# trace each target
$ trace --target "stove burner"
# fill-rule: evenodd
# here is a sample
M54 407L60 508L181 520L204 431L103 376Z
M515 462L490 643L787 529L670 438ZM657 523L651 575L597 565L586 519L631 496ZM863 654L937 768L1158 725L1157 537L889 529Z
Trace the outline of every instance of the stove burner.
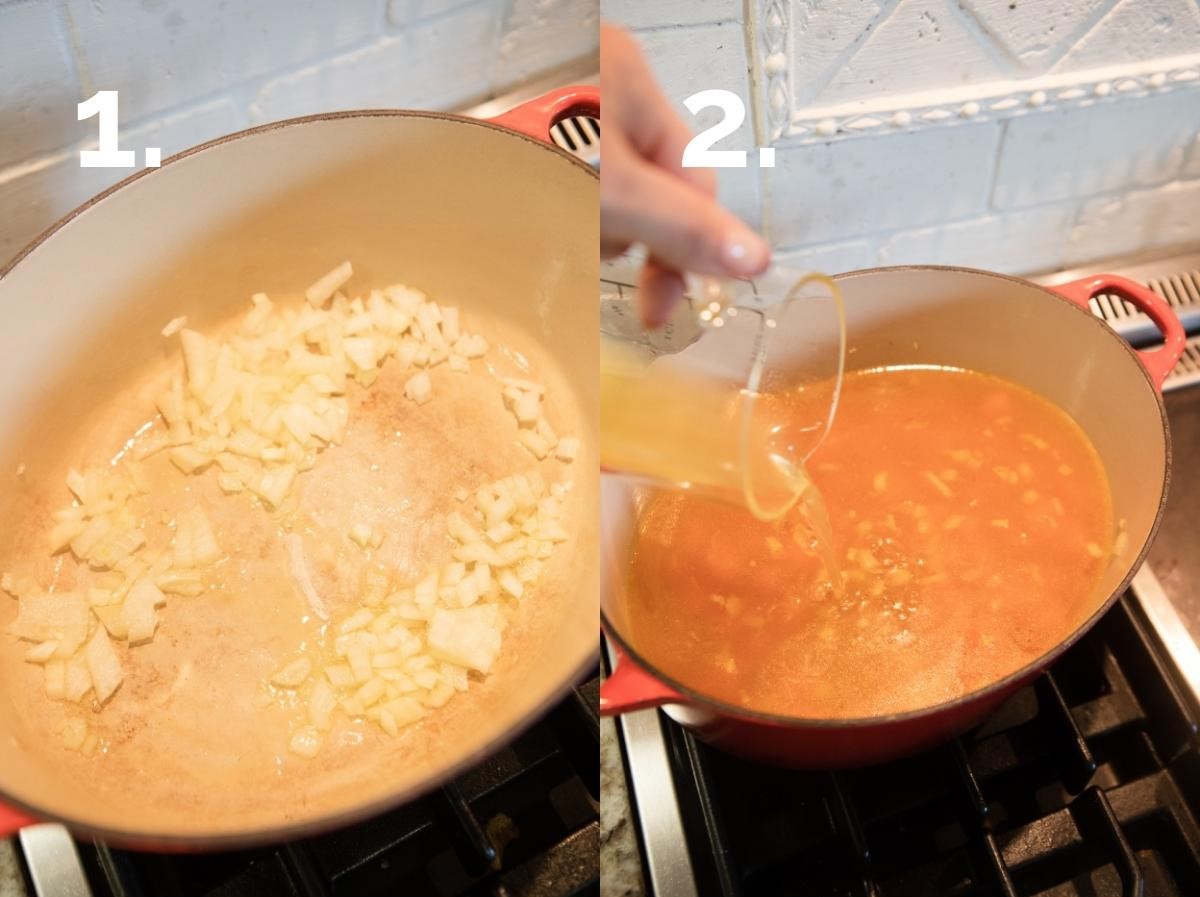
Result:
M841 773L796 773L758 766L711 750L675 724L662 719L698 894L703 896L803 895L807 897L943 897L1182 897L1200 894L1200 829L1196 821L1200 791L1200 754L1196 718L1127 596L1050 671L1007 702L982 727L936 751L885 766Z
M86 842L76 845L95 897L294 897L367 897L402 894L437 897L468 895L567 897L598 893L599 805L599 762L598 677L592 676L531 729L491 758L425 797L374 819L322 836L272 847L231 853L187 856L135 853Z

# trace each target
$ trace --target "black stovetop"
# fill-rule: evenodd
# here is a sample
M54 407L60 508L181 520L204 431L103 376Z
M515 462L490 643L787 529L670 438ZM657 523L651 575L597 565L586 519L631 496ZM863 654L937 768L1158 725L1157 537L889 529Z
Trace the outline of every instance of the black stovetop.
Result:
M1050 671L1007 702L981 728L934 751L889 765L838 773L798 773L758 766L710 749L661 716L700 897L779 895L802 897L1125 897L1193 897L1200 894L1200 755L1195 708L1190 707L1128 595Z
M598 677L593 676L532 728L488 760L424 798L366 822L322 836L278 846L234 853L175 856L137 853L89 843L77 845L95 897L352 897L407 895L414 897L521 897L572 897L599 893Z

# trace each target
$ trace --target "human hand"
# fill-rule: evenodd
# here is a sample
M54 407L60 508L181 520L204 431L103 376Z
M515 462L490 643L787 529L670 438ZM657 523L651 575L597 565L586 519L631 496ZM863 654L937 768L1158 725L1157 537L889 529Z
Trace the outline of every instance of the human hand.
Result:
M601 24L601 89L605 103L601 189L601 255L605 258L619 255L638 242L649 253L640 277L640 312L647 327L660 327L685 292L682 272L745 277L763 272L770 260L770 248L759 236L715 201L715 176L710 169L682 168L683 150L693 135L658 87L635 41L623 29Z

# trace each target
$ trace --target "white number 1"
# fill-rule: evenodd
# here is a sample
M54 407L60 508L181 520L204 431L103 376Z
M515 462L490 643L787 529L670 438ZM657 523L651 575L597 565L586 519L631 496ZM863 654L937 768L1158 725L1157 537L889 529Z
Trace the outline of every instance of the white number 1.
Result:
M735 132L742 124L745 118L745 107L741 98L731 91L720 89L710 89L697 92L684 100L684 104L693 115L705 108L716 106L725 114L721 120L692 139L685 148L682 159L682 167L744 168L748 165L745 150L716 150L710 149L717 141Z
M100 90L88 99L78 104L78 121L99 115L99 137L97 150L80 150L80 167L119 168L133 168L136 163L134 150L119 150L118 145L118 93L114 90Z

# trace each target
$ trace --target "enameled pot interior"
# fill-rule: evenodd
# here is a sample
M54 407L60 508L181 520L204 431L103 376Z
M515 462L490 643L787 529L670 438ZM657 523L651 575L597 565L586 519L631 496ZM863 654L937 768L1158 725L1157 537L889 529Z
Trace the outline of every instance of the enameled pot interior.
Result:
M1045 665L1094 621L1119 593L1140 562L1157 525L1167 484L1170 449L1162 402L1135 353L1099 319L1067 301L1025 281L981 271L950 268L914 267L859 271L839 277L847 314L847 371L895 365L937 365L959 367L997 375L1027 387L1058 404L1078 422L1093 443L1109 477L1115 521L1124 523L1128 536L1123 552L1106 568L1075 630L1062 632L1063 643L1024 669ZM601 605L605 628L651 673L705 703L727 706L690 690L687 685L661 673L630 640L623 596L634 530L638 488L618 476L605 476L601 485L602 523ZM741 708L725 708L757 718L801 725L867 722L875 720L816 720L750 713ZM921 708L904 715L918 715L934 708Z
M134 180L93 204L46 238L0 279L0 329L15 336L0 362L0 453L4 461L0 509L13 526L3 562L43 553L46 514L69 500L61 482L67 466L91 459L146 411L171 357L159 330L178 314L204 330L245 309L252 292L265 291L278 302L298 301L305 286L345 258L354 262L356 289L403 282L462 310L468 325L528 356L552 387L551 401L585 446L573 469L572 542L558 555L537 602L509 632L498 670L416 733L266 776L237 764L238 745L264 736L249 718L221 717L222 696L256 688L254 681L214 681L211 716L178 720L166 705L145 724L173 731L187 759L144 751L86 759L61 748L36 674L7 635L0 647L0 798L127 840L184 841L280 837L310 827L329 827L406 799L502 743L568 688L594 657L598 570L595 456L597 351L595 212L599 179L590 170L553 148L491 126L424 114L354 114L273 126L212 144ZM511 445L489 453L487 433L463 428L461 458L447 450L429 464L462 467L467 478L487 475L495 457L521 457ZM422 476L417 453L398 465L414 495L440 480ZM239 636L235 627L206 648L239 667ZM0 598L0 628L12 620L16 603ZM162 626L163 645L172 625L169 605Z

